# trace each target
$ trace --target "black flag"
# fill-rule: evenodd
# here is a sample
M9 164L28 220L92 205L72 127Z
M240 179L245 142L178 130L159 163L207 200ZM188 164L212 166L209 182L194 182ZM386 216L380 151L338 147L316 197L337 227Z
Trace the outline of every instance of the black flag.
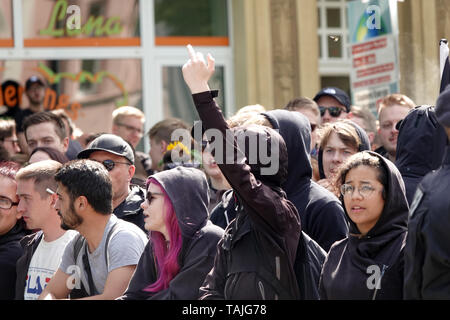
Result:
M441 81L440 86L440 92L441 94L450 83L450 71L449 52L448 41L445 39L441 39L440 42L440 72L441 78L440 76Z

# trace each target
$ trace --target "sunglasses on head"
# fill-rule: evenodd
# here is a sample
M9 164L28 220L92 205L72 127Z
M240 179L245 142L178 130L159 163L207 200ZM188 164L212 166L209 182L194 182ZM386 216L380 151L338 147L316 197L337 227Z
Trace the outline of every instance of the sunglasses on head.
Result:
M326 109L327 111L328 109L330 116L335 117L339 117L343 111L343 109L339 107L335 106L328 107L320 106L319 105L320 115L323 117L325 113Z
M106 171L112 171L114 168L116 164L120 164L131 165L130 163L114 161L112 160L107 159L109 160L104 160L100 162L104 165L103 166L108 170Z

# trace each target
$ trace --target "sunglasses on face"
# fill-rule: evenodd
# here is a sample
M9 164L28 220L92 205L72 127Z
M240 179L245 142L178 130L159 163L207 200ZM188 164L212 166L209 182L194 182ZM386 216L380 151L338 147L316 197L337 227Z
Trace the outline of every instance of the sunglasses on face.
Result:
M321 117L323 117L325 113L326 109L327 111L328 109L330 116L335 117L339 117L343 111L343 109L339 107L335 106L328 107L320 106L319 107Z
M98 161L103 164L103 165L107 170L108 171L112 171L114 168L116 164L120 164L131 165L130 163L114 161L112 160L107 159L109 160Z

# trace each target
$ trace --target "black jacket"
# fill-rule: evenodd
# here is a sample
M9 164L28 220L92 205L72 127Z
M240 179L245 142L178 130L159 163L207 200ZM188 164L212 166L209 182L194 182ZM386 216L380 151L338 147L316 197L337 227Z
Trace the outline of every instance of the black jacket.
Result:
M434 172L428 174L420 183L411 206L407 241L405 251L405 266L404 299L450 299L450 213L450 199L449 195L450 185L450 147L447 147L445 159L441 168Z
M248 299L252 300L265 299L298 299L299 293L293 266L301 229L297 211L280 187L287 174L287 151L283 138L273 130L266 127L255 126L233 129L235 135L234 139L227 139L228 126L219 108L213 100L214 92L204 92L193 95L195 105L208 137L212 129L220 133L215 139L222 142L222 146L212 152L221 170L233 189L239 206L236 217L227 228L224 236L217 246L217 253L213 268L206 278L200 290L201 299ZM250 136L256 137L256 143L251 147L269 149L278 143L279 148L271 154L271 159L278 159L278 169L271 172L263 172L277 161L271 161L267 167L259 158L252 160L259 152L250 153ZM224 161L232 156L238 156L234 161ZM237 144L236 141L245 141L246 147Z
M19 221L12 229L5 234L0 236L0 300L13 300L15 295L16 269L16 262L22 254L23 250L20 244L20 239L26 235L26 232ZM22 289L22 297L24 293Z
M228 225L236 216L236 210L237 212L236 205L235 196L232 189L225 191L222 196L220 202L211 210L210 219L211 222L225 230Z
M377 299L402 299L403 293L404 249L407 232L408 212L408 204L406 199L404 185L401 175L393 163L374 152L365 151L380 158L388 176L388 185L385 191L386 197L383 210L380 217L375 225L366 235L362 237L356 225L348 218L350 222L349 236L333 245L329 252L323 267L320 282L320 291L321 299L360 299L364 300ZM381 280L380 286L375 285L380 278Z
M138 186L133 185L126 199L114 209L113 213L119 218L132 223L138 226L142 230L147 233L144 227L145 224L144 221L143 209L140 207L141 203L145 200L145 194L144 189Z
M308 119L300 113L283 110L275 110L264 113L274 128L278 130L286 143L288 154L288 176L286 181L282 186L289 200L294 203L300 215L302 230L318 243L327 252L333 243L346 237L348 231L348 227L342 206L338 198L329 191L311 180L312 176L312 169L309 156L310 140L310 127Z
M182 236L182 248L178 260L180 267L180 271L171 281L168 288L156 293L147 292L143 290L157 280L157 267L154 260L152 245L151 241L149 241L140 259L126 292L119 300L153 299L158 300L192 300L198 298L198 290L207 274L212 268L216 251L216 246L223 234L223 230L208 221L208 185L205 175L200 170L193 168L179 167L163 171L152 176L161 184L171 200L178 222Z
M17 277L15 284L15 300L24 300L24 294L26 283L26 279L30 263L33 255L43 236L42 230L21 239L20 244L23 249L23 254L18 260L16 265Z
M405 184L408 203L411 204L415 192L418 184L426 174L440 167L444 158L447 136L443 127L437 121L434 106L420 106L410 111L406 117L402 120L399 130L396 154L396 165L402 175Z

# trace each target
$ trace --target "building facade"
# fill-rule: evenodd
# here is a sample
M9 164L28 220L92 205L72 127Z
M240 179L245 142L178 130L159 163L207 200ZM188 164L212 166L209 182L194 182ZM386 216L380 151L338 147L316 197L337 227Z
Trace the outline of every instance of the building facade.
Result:
M111 128L111 112L120 105L133 105L143 110L147 116L146 131L155 123L166 117L178 117L190 122L196 119L196 114L181 73L181 68L187 58L185 45L190 43L205 54L209 52L216 58L217 69L210 86L221 90L219 101L227 117L245 105L260 104L269 109L283 107L290 99L301 96L313 97L320 88L326 86L337 86L349 92L352 61L350 54L346 10L349 0L125 0L0 0L0 82L11 79L23 84L32 75L38 75L48 83L45 104L47 109L64 108L83 132L109 132ZM434 104L439 90L439 40L450 36L445 30L450 30L450 0L405 0L398 2L398 47L399 91L409 96L418 104ZM149 146L146 138L138 148L148 152ZM28 102L22 94L21 107L26 109ZM0 102L5 103L4 93Z

